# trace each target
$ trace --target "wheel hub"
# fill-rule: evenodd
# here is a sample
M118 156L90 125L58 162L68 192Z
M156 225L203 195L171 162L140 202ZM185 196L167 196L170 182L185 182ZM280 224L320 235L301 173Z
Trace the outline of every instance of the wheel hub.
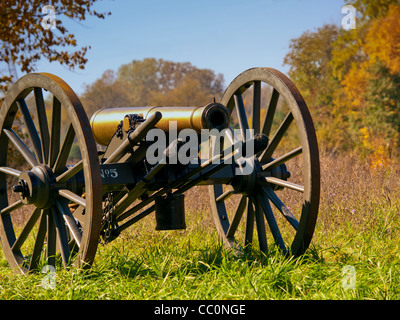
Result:
M263 172L262 167L258 160L253 161L253 171L249 174L236 175L231 184L234 190L234 193L240 193L244 195L249 195L254 193L257 189L257 184L266 185L265 177L272 177L287 181L287 180L291 175L284 163L274 168L268 172ZM249 163L239 163L238 170L245 171L244 166L248 166L252 164ZM273 190L279 190L284 188L278 186L274 184L270 184Z
M238 171L242 174L237 174L233 180L231 185L234 189L235 193L241 193L245 195L250 195L254 190L256 186L257 178L257 173L261 168L257 160L252 161L254 158L248 161L238 162L238 167L234 169ZM248 171L251 166L252 170L250 174L248 174Z
M34 167L33 167L31 171L24 171L20 174L18 183L12 187L14 192L18 193L21 199L24 204L32 204L39 208L46 208L51 207L54 203L54 190L55 178L53 173L51 169L46 165L39 165Z
M284 180L286 181L289 177L290 179L291 174L287 169L287 168L285 164L282 164L275 168L270 171L270 176L273 177Z

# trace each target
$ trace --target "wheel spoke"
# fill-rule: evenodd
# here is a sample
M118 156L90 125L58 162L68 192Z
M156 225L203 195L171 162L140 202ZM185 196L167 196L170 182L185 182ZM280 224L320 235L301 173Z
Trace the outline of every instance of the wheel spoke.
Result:
M21 174L21 170L20 172L19 170L7 167L0 167L0 172L7 173L5 174L11 175L17 177Z
M56 210L54 210L54 217L57 234L57 238L59 242L62 260L63 262L63 266L65 267L68 265L70 256L69 243L66 229L65 224L63 219L61 219L60 213Z
M51 168L53 168L60 150L60 142L61 120L61 104L58 99L54 96L53 99L52 121L51 128L50 152L49 159L48 163Z
M246 141L246 132L249 128L248 122L242 97L241 94L235 94L234 97L235 101L235 105L239 121L239 123L242 135L242 141Z
M304 186L292 183L288 181L273 177L265 177L265 181L272 184L293 190L303 193L304 193Z
M56 245L57 241L56 238L56 231L54 215L55 214L53 208L52 209L46 210L47 216L47 264L52 266L55 267L56 261Z
M299 147L284 155L262 166L262 170L265 171L270 171L275 168L285 163L291 159L302 153L302 146Z
M39 164L36 158L24 143L15 132L11 129L3 129L3 130L10 140L25 159L29 164L32 168L33 167Z
M56 200L57 207L58 209L62 214L64 220L76 243L79 248L81 246L82 236L76 221L74 217L72 215L65 201L58 199L60 200Z
M83 162L81 159L79 162L74 165L74 166L69 168L68 170L64 172L56 178L57 183L64 183L66 182L83 169Z
M233 238L235 233L237 229L244 212L245 208L246 208L247 198L246 196L242 196L241 200L236 211L232 221L228 230L226 236L228 239Z
M54 165L53 170L56 174L64 171L67 160L75 137L75 132L73 127L71 123L70 125L62 145L61 150Z
M233 191L235 191L231 189L224 192L224 193L219 196L216 200L216 202L221 202L225 201L230 198L233 194Z
M42 155L42 150L41 145L40 138L28 108L26 104L25 100L22 99L17 101L19 108L20 111L23 117L26 127L29 136L33 146L34 152L39 162L43 162Z
M290 211L283 203L276 194L270 186L264 186L263 185L262 190L265 194L272 202L276 207L283 215L286 219L294 228L296 230L298 229L299 223L298 221Z
M254 81L253 102L252 123L252 129L254 130L254 134L260 133L260 115L261 95L261 81Z
M42 209L40 212L41 216L41 217L38 230L36 237L34 246L33 250L29 267L29 270L36 270L38 267L38 265L42 251L46 235L47 224L46 221L46 215Z
M83 206L79 206L79 207L75 209L72 213L73 216L76 221L78 221L79 224L84 230L87 225L85 224L87 223L86 218L88 216L84 215L86 214L85 208Z
M250 197L248 202L247 217L246 225L245 238L245 246L253 245L252 244L253 240L254 226L254 213L253 202Z
M257 199L253 197L253 201L255 205L255 216L257 232L259 243L261 253L262 252L266 254L268 251L268 247L266 233L265 223L263 213L259 203Z
M273 89L269 105L268 106L265 117L262 130L262 133L268 136L270 135L270 133L275 113L277 104L279 99L279 92L275 89Z
M288 129L294 118L291 112L289 112L283 121L273 137L270 142L267 148L263 153L260 158L260 162L264 163L268 161L279 144L284 135Z
M34 87L34 92L37 110L39 127L40 135L41 139L42 157L42 162L47 163L49 151L50 139L48 124L47 119L45 106L42 89L38 87Z
M61 196L81 206L86 207L86 200L69 190L67 189L59 189L58 191Z
M41 213L41 209L36 208L33 212L28 220L25 225L17 239L14 243L12 247L12 251L16 252L20 250L20 249L26 240L33 228L39 218Z
M4 216L9 214L13 211L23 206L24 205L21 200L19 200L14 203L6 207L1 210L0 215Z
M287 251L282 237L278 226L275 218L273 214L272 209L267 199L263 197L258 193L256 197L263 210L269 226L273 236L276 243L285 254Z

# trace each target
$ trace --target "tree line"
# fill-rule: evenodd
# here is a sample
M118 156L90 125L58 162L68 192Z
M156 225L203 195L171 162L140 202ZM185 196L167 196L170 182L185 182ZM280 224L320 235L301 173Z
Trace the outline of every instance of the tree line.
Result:
M86 85L85 89L80 98L89 116L97 110L101 108L143 106L189 106L204 105L213 101L214 98L219 99L224 89L224 79L222 74L215 74L215 72L209 69L200 69L187 62L183 63L168 61L161 59L148 58L141 60L134 60L130 63L120 66L117 72L110 70L106 70L101 77L91 84Z
M396 0L347 0L346 4L353 5L357 12L355 29L345 30L336 25L326 24L314 31L307 31L297 38L291 40L288 54L284 57L284 63L290 66L289 76L297 85L307 101L316 125L318 138L323 147L330 152L354 152L370 159L373 166L384 165L399 152L400 142L400 2Z

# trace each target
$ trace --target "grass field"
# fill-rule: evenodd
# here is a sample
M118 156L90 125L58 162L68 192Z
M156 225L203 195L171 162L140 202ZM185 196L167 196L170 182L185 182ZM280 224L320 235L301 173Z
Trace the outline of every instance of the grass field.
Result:
M105 246L100 245L92 270L57 270L53 273L26 276L16 275L10 270L4 256L0 252L0 299L229 299L400 299L400 199L399 167L394 165L372 170L366 164L351 157L338 157L323 155L321 159L321 200L319 217L311 246L305 255L297 259L283 257L280 253L272 249L267 256L251 253L238 257L227 251L219 244L213 222L206 204L208 197L205 190L198 188L194 190L196 198L206 197L202 206L195 208L189 205L186 216L187 229L183 231L155 232L153 219L146 219L127 230L115 241ZM51 283L55 289L48 288Z

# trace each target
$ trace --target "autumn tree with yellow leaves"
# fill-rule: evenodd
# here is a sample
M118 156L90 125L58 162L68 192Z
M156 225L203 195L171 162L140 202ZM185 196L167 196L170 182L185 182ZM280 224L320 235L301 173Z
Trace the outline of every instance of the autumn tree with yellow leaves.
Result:
M316 123L320 144L331 152L352 151L370 159L373 166L386 164L395 153L399 154L400 148L400 4L398 0L353 0L346 3L355 6L358 13L356 29L344 30L334 25L326 25L313 32L307 32L298 38L291 40L290 51L285 58L285 63L290 66L290 76L300 88L308 103Z

